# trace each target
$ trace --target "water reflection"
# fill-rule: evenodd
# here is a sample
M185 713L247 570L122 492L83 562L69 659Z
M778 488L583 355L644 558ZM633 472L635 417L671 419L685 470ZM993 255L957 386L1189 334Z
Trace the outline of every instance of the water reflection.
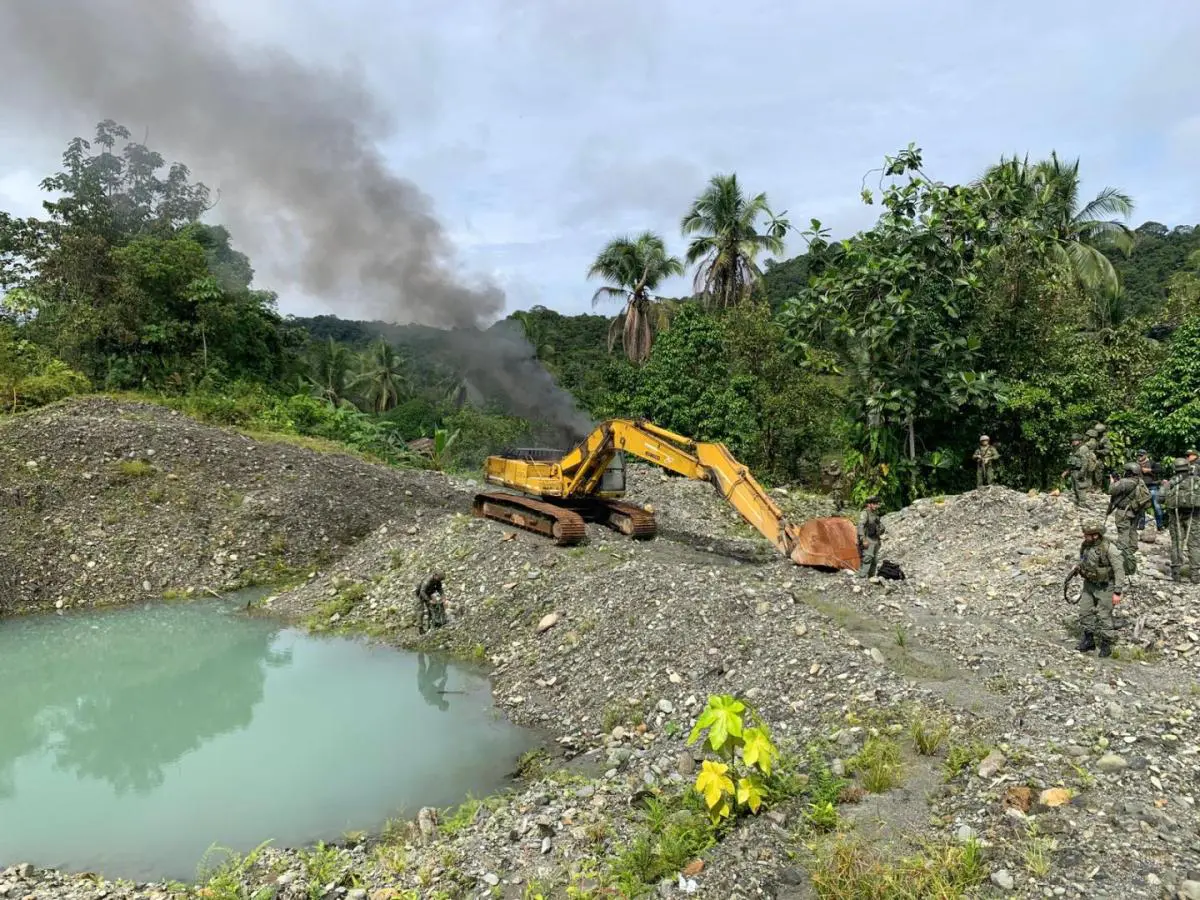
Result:
M435 707L444 712L449 709L449 703L445 697L445 691L447 680L447 664L445 660L427 657L425 653L418 653L417 678L418 690L427 704Z
M239 615L212 616L209 611L164 607L151 631L123 628L118 616L91 616L65 628L11 620L4 627L26 629L25 639L0 660L0 799L14 795L14 767L20 758L40 752L52 754L56 769L107 782L117 794L149 792L163 784L166 769L216 736L248 727L263 696L267 669L291 664L291 652L271 649L280 628L249 627ZM85 679L62 676L82 665L88 667ZM205 616L202 631L190 620L197 614Z

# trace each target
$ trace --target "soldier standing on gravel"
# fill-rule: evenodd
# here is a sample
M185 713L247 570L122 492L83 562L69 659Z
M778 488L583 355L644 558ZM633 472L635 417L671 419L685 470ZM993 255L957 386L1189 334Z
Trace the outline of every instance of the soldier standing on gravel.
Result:
M1143 480L1150 494L1157 530L1160 531L1164 529L1165 518L1159 495L1161 482L1165 480L1162 467L1155 461L1150 458L1147 451L1143 449L1138 451L1137 462L1141 472ZM1139 516L1137 526L1138 530L1145 529L1146 515L1144 510Z
M1181 579L1181 570L1186 550L1190 581L1194 584L1200 584L1200 474L1196 473L1185 458L1177 458L1174 462L1175 473L1169 481L1163 482L1162 501L1167 513L1171 542L1170 565L1171 578L1178 583Z
M1083 587L1079 602L1079 625L1082 635L1076 649L1084 653L1096 648L1098 640L1100 657L1110 657L1115 637L1112 615L1113 607L1119 603L1125 584L1124 564L1120 551L1105 537L1105 524L1100 521L1086 521L1082 527L1083 537L1079 560L1067 579L1078 573L1083 577Z
M844 509L844 496L845 480L841 462L835 459L827 463L824 469L824 474L828 480L830 496L834 504L835 511L839 513Z
M977 487L994 484L994 475L993 466L999 459L999 453L991 443L988 435L981 435L979 439L980 446L976 449L973 455L977 468Z
M866 507L861 514L857 530L858 541L861 563L857 573L859 577L875 577L877 569L882 536L886 531L878 511L880 503L878 496L870 496L866 502Z
M436 571L418 585L416 592L417 601L416 606L419 633L423 634L431 628L443 627L446 623L443 589L443 575L440 571Z
M1150 493L1143 480L1141 467L1136 461L1127 464L1124 476L1112 484L1109 491L1110 499L1106 515L1114 513L1118 536L1117 545L1123 556L1125 574L1133 574L1136 570L1136 557L1138 537L1135 525L1138 517L1150 502Z
M1084 506L1085 472L1090 460L1095 459L1083 443L1083 436L1077 433L1071 436L1071 452L1068 458L1068 467L1062 474L1063 479L1070 476L1070 482L1075 504L1079 506Z

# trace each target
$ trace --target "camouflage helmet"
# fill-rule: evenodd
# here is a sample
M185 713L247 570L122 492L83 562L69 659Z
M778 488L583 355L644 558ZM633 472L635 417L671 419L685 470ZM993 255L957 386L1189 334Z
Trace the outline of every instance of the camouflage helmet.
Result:
M1128 475L1141 475L1141 468L1139 464L1132 461L1126 464L1125 470Z
M1174 470L1177 472L1188 472L1190 465L1186 458L1181 457L1174 460Z
M866 504L877 504L880 502L880 498L876 495L873 495L866 498Z
M1185 452L1185 457L1195 457L1200 456L1195 449L1190 449Z
M990 440L989 436L985 434L982 434L979 439L980 443L989 442Z
M444 579L444 574L441 570L437 570L433 572L431 577L433 581L439 582Z
M1100 422L1093 426L1098 434L1104 434L1107 430L1107 424Z
M1075 442L1082 442L1084 439L1084 435L1077 433L1071 435L1070 441Z
M1081 528L1082 533L1086 535L1094 534L1095 535L1104 535L1106 528L1105 523L1098 519L1090 519L1083 522Z
M1138 460L1148 458L1148 451L1144 449L1138 449L1136 456Z

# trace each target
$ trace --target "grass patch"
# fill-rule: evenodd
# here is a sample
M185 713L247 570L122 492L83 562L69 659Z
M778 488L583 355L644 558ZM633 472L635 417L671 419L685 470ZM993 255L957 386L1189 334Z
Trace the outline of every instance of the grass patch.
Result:
M861 750L846 762L846 772L857 775L863 787L871 793L883 793L899 785L902 780L901 751L899 745L889 738L879 735L875 735L868 738Z
M926 756L931 756L937 753L948 737L950 732L950 724L946 719L921 712L916 712L910 722L909 730L914 746L919 754Z
M965 897L967 891L985 881L986 871L979 845L973 841L961 846L951 845L928 846L913 856L897 859L887 859L878 851L860 842L840 838L819 851L810 874L816 896L822 900L913 900L954 900Z
M214 846L207 851L198 868L198 882L203 885L201 892L209 900L250 900L253 896L244 884L245 875L258 861L263 851L270 842L263 843L246 855L242 856L231 850ZM214 866L210 858L218 854L223 855L224 859Z
M536 748L523 754L518 760L516 770L517 777L531 780L539 778L544 774L546 763L549 756L544 748Z
M328 845L320 841L316 846L309 850L299 851L308 884L308 893L310 900L319 900L324 896L327 886L331 884L339 884L348 874L349 865L337 847Z
M470 826L474 821L482 805L482 800L469 796L457 809L452 812L447 811L447 815L439 824L440 831L447 836L454 836Z
M384 843L376 846L372 853L373 860L377 867L389 875L394 877L402 874L407 870L408 864L407 851L402 843Z
M321 604L316 611L306 622L307 627L313 631L322 631L327 629L336 615L338 620L343 619L366 597L367 589L363 583L353 583L339 590L337 594Z
M1052 837L1039 834L1036 824L1031 823L1028 827L1022 845L1022 853L1026 870L1035 877L1041 878L1050 871L1052 854L1057 847Z
M947 780L951 780L965 770L983 760L991 750L987 745L977 741L965 744L952 744L949 748L943 766Z
M648 802L642 829L628 844L618 850L612 859L608 873L609 879L622 897L637 897L652 892L659 882L666 878L672 878L684 867L717 841L717 833L702 810L699 795L690 791L670 798L652 799Z
M155 467L147 461L138 459L136 460L125 460L118 463L116 468L119 475L128 480L138 479L153 476L156 471Z

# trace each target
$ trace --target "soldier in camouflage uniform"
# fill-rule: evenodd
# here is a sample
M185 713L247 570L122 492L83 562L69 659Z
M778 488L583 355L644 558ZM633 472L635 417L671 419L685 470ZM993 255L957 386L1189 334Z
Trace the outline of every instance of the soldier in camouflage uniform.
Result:
M1081 635L1077 650L1087 652L1099 645L1099 657L1109 657L1115 640L1112 612L1115 604L1119 603L1125 584L1123 561L1120 551L1105 536L1105 524L1100 521L1086 521L1082 527L1083 537L1079 560L1071 574L1079 573L1083 579L1083 587L1079 602L1078 618Z
M858 541L861 563L857 573L859 577L871 577L876 576L882 537L886 530L878 511L880 503L877 495L867 498L866 506L860 517L857 530Z
M1195 449L1190 449L1185 452L1184 457L1188 464L1190 469L1193 474L1200 474L1200 459Z
M835 459L827 463L822 471L827 483L830 497L834 504L835 511L839 513L843 510L845 503L845 479L841 463Z
M1181 581L1181 570L1186 552L1190 581L1194 584L1200 584L1200 473L1196 473L1185 458L1177 458L1174 462L1175 475L1162 486L1162 503L1166 511L1171 544L1170 567L1172 581Z
M446 625L446 620L443 587L443 574L439 571L434 573L419 584L416 590L416 609L419 634L424 633L432 627L436 628Z
M999 453L991 443L988 435L981 435L979 441L980 445L975 451L973 455L977 468L977 487L994 484L994 465L999 459Z
M1084 492L1087 486L1084 473L1089 464L1089 460L1095 459L1083 444L1083 435L1073 434L1071 440L1071 452L1068 458L1068 467L1062 474L1063 478L1070 477L1070 484L1075 504L1079 506L1085 505Z
M1099 482L1100 478L1099 464L1095 452L1099 439L1099 433L1094 426L1086 430L1081 447L1085 455L1085 466L1082 472L1084 491L1100 490Z
M1138 541L1136 522L1138 517L1150 502L1150 493L1144 482L1139 464L1131 461L1126 467L1124 476L1112 484L1109 490L1110 499L1106 515L1115 513L1115 520L1118 537L1116 543L1123 556L1125 573L1130 574L1136 571L1136 556Z

